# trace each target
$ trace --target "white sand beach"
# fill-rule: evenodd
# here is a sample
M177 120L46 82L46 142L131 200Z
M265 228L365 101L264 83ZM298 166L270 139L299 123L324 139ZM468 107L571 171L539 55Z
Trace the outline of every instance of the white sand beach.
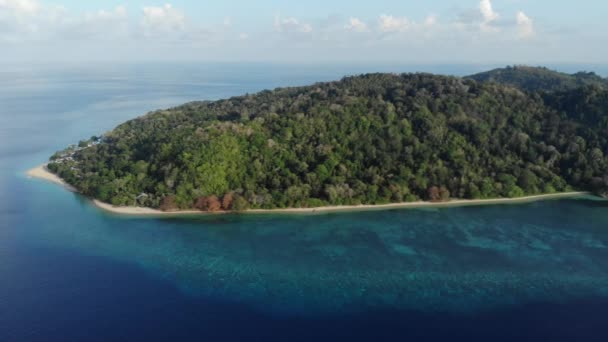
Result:
M78 192L75 188L68 184L59 177L48 170L47 164L43 164L36 167L27 171L26 174L29 178L36 178L44 180L60 185L73 192Z

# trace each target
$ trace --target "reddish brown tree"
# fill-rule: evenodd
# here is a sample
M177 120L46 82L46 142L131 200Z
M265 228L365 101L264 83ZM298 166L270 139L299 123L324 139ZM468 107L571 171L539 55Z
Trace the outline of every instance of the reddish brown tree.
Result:
M441 200L440 189L436 186L432 186L434 187L429 188L428 193L428 197L429 201L433 202L437 202Z
M207 210L210 212L215 212L221 210L222 206L222 204L218 197L216 196L211 196L209 197L208 198L208 206Z
M207 206L208 208L207 201L207 197L201 197L197 199L194 205L195 208L202 211L206 211Z
M231 210L234 199L234 195L231 191L230 193L225 194L222 200L222 208L225 210Z
M202 197L198 198L195 204L195 208L200 210L203 211L213 212L221 210L221 203L217 196L210 196L208 197Z

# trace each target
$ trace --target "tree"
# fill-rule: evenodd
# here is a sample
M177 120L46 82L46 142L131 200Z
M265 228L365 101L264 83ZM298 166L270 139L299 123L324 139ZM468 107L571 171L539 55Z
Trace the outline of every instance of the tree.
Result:
M525 191L516 185L511 184L507 186L505 190L506 194L507 197L512 198L522 197L525 196Z
M174 211L178 209L175 196L171 195L163 198L161 202L160 209L163 211Z
M527 193L534 193L538 191L538 179L536 175L531 171L527 169L524 169L518 180L518 185Z
M194 206L197 209L202 210L200 211L215 212L221 210L222 206L222 204L220 201L217 196L212 195L212 196L198 198Z
M448 201L450 198L450 192L447 188L443 187L442 186L439 190L439 194L441 201Z
M596 195L604 198L608 198L608 174L603 177L602 178L598 177L593 180L594 187L594 191L593 191Z
M225 210L231 210L233 205L234 199L234 193L230 192L226 194L225 194L222 199L222 208Z
M429 201L433 202L437 202L441 201L441 197L440 188L436 186L432 186L434 187L429 188L428 193L428 197Z
M234 195L234 200L232 206L232 210L235 211L243 211L249 209L249 202L243 197L239 195Z

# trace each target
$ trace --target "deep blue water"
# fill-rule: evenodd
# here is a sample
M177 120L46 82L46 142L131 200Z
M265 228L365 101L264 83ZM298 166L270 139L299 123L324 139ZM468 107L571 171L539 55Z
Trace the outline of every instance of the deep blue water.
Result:
M22 172L44 161L52 152L80 139L109 130L117 124L151 110L200 99L214 99L280 86L306 84L367 71L430 71L462 75L485 69L477 66L434 66L416 67L245 65L147 65L143 66L35 67L0 71L0 341L216 340L355 341L383 340L440 341L607 341L608 333L608 203L585 198L512 205L423 210L402 210L297 216L268 215L157 219L123 218L102 213L79 196L42 181L27 179Z

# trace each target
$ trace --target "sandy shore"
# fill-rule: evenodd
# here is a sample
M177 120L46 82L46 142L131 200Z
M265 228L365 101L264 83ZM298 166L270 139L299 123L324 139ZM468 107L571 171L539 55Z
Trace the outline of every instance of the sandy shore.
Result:
M73 192L78 192L75 188L68 184L59 177L48 170L47 164L43 164L27 171L26 174L29 178L36 178L41 179L60 185Z
M166 212L150 208L142 207L119 207L109 204L93 199L92 202L95 206L106 211L116 214L124 215L141 216L160 216L183 215L201 215L206 214L208 215L212 213L203 212L196 210L188 210L172 212ZM218 212L218 214L224 213L226 212Z
M504 204L514 204L563 198L571 198L588 195L588 192L567 192L565 193L560 193L530 196L517 198L506 198L475 200L452 200L445 202L426 202L422 201L416 202L394 203L382 205L364 205L342 206L328 206L313 208L262 209L252 209L242 212L245 214L306 214L319 213L367 211L394 209L417 208L437 208L446 207L469 206ZM99 208L115 214L135 216L177 216L208 215L223 214L232 213L222 211L213 213L190 210L167 212L149 208L137 207L118 207L92 199L93 204Z
M383 205L328 206L315 208L305 208L273 209L269 210L259 209L248 210L243 213L249 214L266 214L270 213L299 214L322 213L348 211L381 210L407 208L434 208L458 206L471 206L501 204L512 204L563 198L569 198L589 195L589 192L567 192L562 193L539 195L516 198L506 198L475 200L453 200L446 202L417 202L395 203ZM224 214L228 212L222 212L210 213L193 210L170 212L166 212L154 209L142 207L118 207L96 200L91 200L95 206L108 212L121 215L138 216L179 216L219 214ZM27 171L27 176L31 178L37 178L61 185L70 190L76 192L74 188L52 173L47 169L45 164Z

